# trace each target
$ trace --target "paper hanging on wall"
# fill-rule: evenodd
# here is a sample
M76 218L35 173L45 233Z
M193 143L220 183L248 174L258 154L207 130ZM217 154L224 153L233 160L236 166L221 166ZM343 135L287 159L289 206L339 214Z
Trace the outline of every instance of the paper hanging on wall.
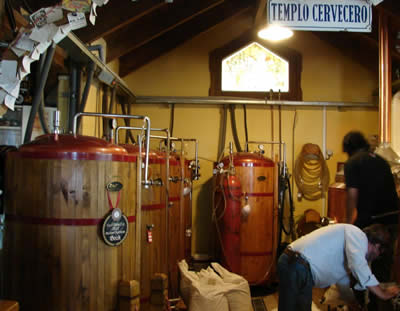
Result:
M80 12L71 12L73 13L68 13L68 15L67 15L71 30L74 30L82 28L87 26L87 23L86 18L84 13Z
M75 12L81 12L85 13L90 11L91 5L91 0L63 0L62 3L62 7L67 10Z

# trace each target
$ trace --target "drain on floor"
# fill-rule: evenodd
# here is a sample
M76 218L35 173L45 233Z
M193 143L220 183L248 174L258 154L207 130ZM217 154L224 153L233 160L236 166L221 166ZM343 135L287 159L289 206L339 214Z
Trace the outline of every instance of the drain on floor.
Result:
M252 302L254 311L267 311L266 306L265 306L263 298L256 298L252 299Z

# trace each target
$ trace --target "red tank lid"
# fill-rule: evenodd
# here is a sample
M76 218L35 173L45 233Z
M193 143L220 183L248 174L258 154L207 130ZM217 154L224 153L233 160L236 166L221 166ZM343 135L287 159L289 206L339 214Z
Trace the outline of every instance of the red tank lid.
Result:
M152 164L165 163L165 156L160 152L152 150L149 150L149 163ZM139 152L139 147L138 145L128 144L120 144L121 148L122 147L131 155L137 156ZM146 149L142 148L142 155L144 158L145 154L145 150Z
M22 157L37 158L49 158L79 160L102 160L125 161L135 161L135 158L128 154L127 150L124 148L96 137L67 134L58 135L52 134L46 134L38 137L34 140L26 144L20 146L18 150L18 155Z
M238 152L240 153L234 153L233 156L234 166L255 167L272 167L274 166L274 162L270 159L258 153L242 152ZM229 156L227 156L223 158L221 162L223 163L225 167L229 165Z

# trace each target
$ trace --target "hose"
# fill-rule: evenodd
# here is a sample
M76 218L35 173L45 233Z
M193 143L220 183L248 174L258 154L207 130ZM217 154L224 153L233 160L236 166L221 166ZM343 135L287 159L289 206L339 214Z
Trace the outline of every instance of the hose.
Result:
M247 119L247 111L245 103L243 106L244 116L244 121L245 137L245 141L248 142L248 134Z
M28 143L31 139L35 117L40 103L41 96L45 86L53 58L55 51L56 46L54 43L48 48L47 52L46 57L41 74L41 78L34 97L32 102L32 106L26 128L24 139L24 143Z
M42 91L40 95L40 103L38 109L39 120L43 131L47 135L50 131L48 127L47 123L45 119L44 112L45 103L44 102L44 92ZM36 76L36 83L39 81L42 73L44 62L47 54L46 50L41 56L39 61L38 68Z
M229 108L230 108L231 118L231 125L233 137L235 145L237 152L242 152L242 148L241 148L238 136L236 124L235 111L235 107L234 105L230 105Z
M322 153L318 145L309 143L304 145L296 160L294 172L294 175L297 187L306 200L315 200L320 199L325 191L327 191L329 184L329 171Z
M228 110L227 109L227 105L224 105L223 109L223 113L221 119L221 123L219 140L219 144L218 153L217 162L220 162L223 156L224 152L225 145L226 139L226 134L227 118L227 114Z
M129 130L128 129L127 134L125 137L125 143L128 143L128 139L130 139L132 144L135 144L136 142L132 134L131 130ZM122 103L121 106L122 111L125 116L127 114L125 106L125 103ZM129 127L130 125L130 119L126 118L124 118L125 126ZM131 105L132 104L128 103L128 115L132 114L131 113Z
M173 136L174 122L174 116L175 108L175 104L171 104L170 118L170 122L169 131L171 136Z

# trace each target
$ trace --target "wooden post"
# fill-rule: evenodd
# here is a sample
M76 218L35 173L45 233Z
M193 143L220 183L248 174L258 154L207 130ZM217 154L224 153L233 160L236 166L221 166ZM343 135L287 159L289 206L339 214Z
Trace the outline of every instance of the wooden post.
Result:
M140 287L139 283L135 280L130 280L132 281L121 281L119 285L119 310L122 311L138 311L140 306Z

